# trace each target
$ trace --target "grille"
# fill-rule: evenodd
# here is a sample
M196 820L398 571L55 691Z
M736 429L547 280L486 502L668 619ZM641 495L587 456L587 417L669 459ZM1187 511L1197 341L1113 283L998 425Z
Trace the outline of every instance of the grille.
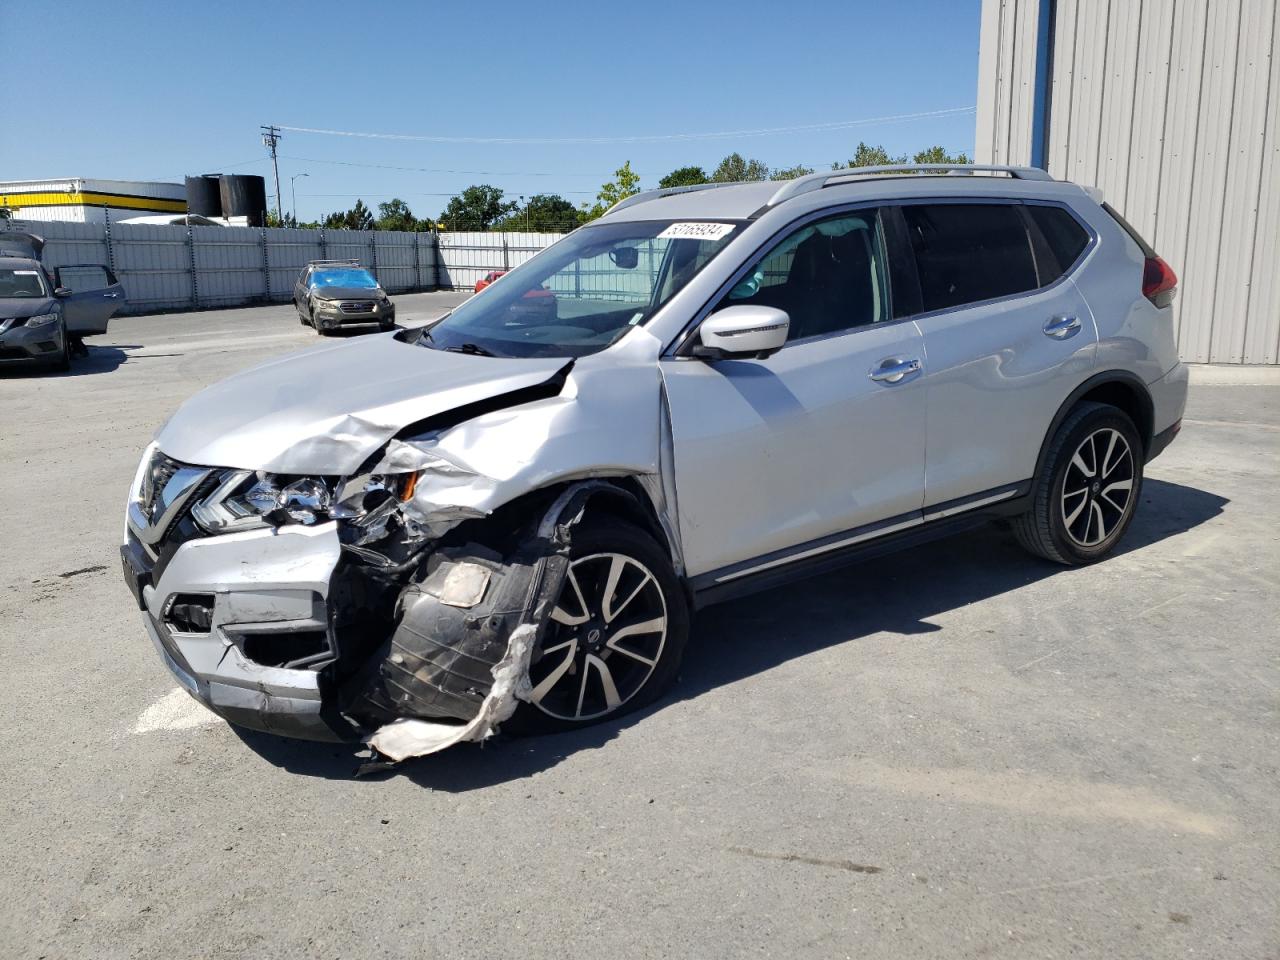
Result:
M26 350L15 348L0 348L0 360L15 360L30 359L31 355Z
M371 300L367 301L344 301L340 303L340 310L344 313L369 313L374 310L375 302Z
M144 512L153 526L159 521L164 508L162 497L166 484L181 470L190 466L157 452L150 463L144 483L141 500ZM159 532L152 549L161 550L174 531L190 514L192 508L215 490L223 478L224 471L212 470L185 497L178 509ZM203 535L196 526L196 535Z

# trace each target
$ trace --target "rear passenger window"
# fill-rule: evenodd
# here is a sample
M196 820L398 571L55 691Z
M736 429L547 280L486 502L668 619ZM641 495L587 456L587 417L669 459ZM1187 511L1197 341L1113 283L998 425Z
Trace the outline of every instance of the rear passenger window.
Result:
M1041 265L1041 286L1053 282L1070 268L1089 243L1089 234L1066 210L1059 207L1030 204L1025 208L1039 229L1056 261L1056 269L1052 269L1052 265Z
M935 205L906 205L902 208L919 275L923 312L943 309L1038 289L1037 275L1029 237L1016 205L1007 204L939 204Z

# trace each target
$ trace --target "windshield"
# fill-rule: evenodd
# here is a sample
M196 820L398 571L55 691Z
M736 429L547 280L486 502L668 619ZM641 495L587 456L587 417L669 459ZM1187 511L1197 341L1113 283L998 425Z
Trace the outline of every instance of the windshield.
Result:
M430 348L505 357L579 357L605 349L634 326L641 325L686 284L728 243L740 223L667 221L603 223L579 229L479 293L424 332L418 343Z
M47 296L42 279L38 270L30 269L22 269L0 268L0 298L41 298Z
M361 268L349 268L319 271L313 275L312 281L316 286L325 287L376 288L378 284L376 280L369 271Z

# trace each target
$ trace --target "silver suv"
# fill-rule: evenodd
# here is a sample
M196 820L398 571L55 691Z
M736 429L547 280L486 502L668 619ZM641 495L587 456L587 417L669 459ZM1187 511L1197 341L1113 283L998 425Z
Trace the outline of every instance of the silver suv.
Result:
M1027 168L863 168L790 180L640 193L566 237L429 327L321 347L241 373L189 399L145 451L130 495L122 560L146 628L170 670L201 701L234 723L304 738L364 738L393 760L488 735L500 722L522 730L572 727L621 714L653 700L675 679L696 607L1000 517L1034 555L1074 566L1112 553L1135 515L1145 465L1178 433L1188 384L1173 338L1174 272L1093 192Z

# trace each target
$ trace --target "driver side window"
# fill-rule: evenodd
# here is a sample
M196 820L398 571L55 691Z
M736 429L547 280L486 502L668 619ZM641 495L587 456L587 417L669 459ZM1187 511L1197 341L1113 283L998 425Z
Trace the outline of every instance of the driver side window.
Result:
M883 240L877 209L855 211L805 225L795 230L768 252L721 301L717 308L747 304L773 307L786 311L790 319L788 342L833 334L885 320L891 316Z

